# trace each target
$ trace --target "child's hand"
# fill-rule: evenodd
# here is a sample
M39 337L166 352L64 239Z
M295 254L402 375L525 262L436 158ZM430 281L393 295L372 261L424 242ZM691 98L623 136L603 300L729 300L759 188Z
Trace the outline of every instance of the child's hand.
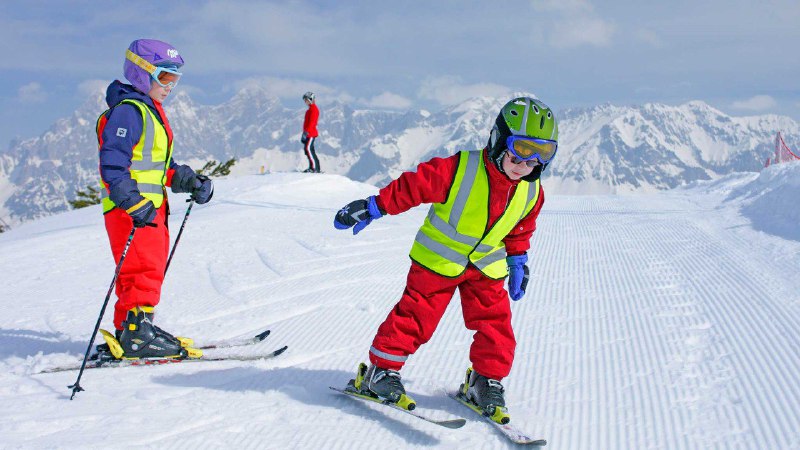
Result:
M372 220L380 218L384 215L376 203L375 196L370 196L368 199L358 200L351 202L338 211L334 218L334 227L338 229L347 229L353 226L353 234L355 235L372 222Z
M510 298L515 301L519 300L524 296L529 279L529 269L526 264L528 259L526 252L521 255L509 256L506 258L509 269L509 278L508 282Z

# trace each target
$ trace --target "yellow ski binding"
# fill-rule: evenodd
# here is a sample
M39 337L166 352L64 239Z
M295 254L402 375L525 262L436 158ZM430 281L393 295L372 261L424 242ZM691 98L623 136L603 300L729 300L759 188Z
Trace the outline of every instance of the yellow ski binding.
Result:
M175 338L179 341L181 346L185 348L192 347L193 347L194 343L193 339L192 338L176 336Z
M100 329L102 336L109 348L113 356L117 359L122 359L124 352L120 344L114 335L108 331L103 329Z

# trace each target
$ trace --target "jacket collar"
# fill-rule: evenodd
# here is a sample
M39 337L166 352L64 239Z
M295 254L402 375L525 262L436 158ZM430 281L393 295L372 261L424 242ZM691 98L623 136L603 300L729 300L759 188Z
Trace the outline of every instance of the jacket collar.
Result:
M520 180L512 180L498 169L494 163L488 156L488 148L484 148L482 152L484 164L486 167L489 180L490 186L505 189L517 185Z

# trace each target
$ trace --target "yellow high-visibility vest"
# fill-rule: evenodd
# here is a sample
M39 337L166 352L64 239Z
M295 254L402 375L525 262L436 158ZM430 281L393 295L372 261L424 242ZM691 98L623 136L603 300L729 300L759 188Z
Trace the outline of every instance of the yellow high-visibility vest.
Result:
M139 191L143 197L152 201L155 207L159 208L163 203L165 196L166 174L169 167L172 153L172 145L169 141L167 131L156 116L144 102L131 99L126 99L119 103L127 103L136 106L142 116L143 127L140 139L133 148L130 172L131 176L137 183ZM101 179L101 196L104 214L117 206L109 197L109 193ZM106 110L99 118L97 124L98 136L100 131L101 120L109 110Z
M491 228L487 230L489 207L489 181L482 151L462 151L454 180L445 202L433 204L415 239L410 254L412 260L438 274L448 277L456 277L462 274L470 263L476 266L483 274L492 279L502 279L508 275L504 239L513 229L535 206L539 196L540 183L538 179L534 182L520 181L513 196L502 215Z

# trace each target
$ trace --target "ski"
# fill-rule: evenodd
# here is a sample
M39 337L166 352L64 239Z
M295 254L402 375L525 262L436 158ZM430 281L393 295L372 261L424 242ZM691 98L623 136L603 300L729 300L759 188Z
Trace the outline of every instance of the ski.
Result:
M193 340L188 338L176 337L182 342L182 346L187 347L192 347L200 350L217 349L239 347L257 344L265 340L270 335L271 331L268 329L249 338L236 338L207 343L199 346L195 346ZM96 359L96 355L104 351L108 351L108 344L101 344L96 346L97 353L95 353L90 357L92 360ZM113 337L113 334L105 330L100 330L100 332Z
M208 343L195 348L197 348L202 350L228 348L252 345L260 343L268 337L271 331L268 329L252 337L241 339L236 338Z
M467 422L463 418L440 420L433 419L424 413L419 412L416 408L411 410L404 409L396 404L389 401L365 395L349 389L343 389L331 386L329 386L330 389L353 398L378 404L387 406L391 408L408 414L422 420L450 429L456 429L461 427Z
M491 424L504 436L514 443L524 445L532 445L543 446L547 444L547 441L543 439L535 439L530 437L525 433L509 423L501 424L493 420L480 408L465 398L459 392L447 392L448 396L465 406L483 418Z
M285 346L276 350L266 353L252 355L204 356L200 358L176 358L164 357L129 359L116 359L112 355L104 353L99 355L97 359L87 361L85 369L117 368L139 366L147 366L182 363L195 363L221 361L249 361L270 359L278 356L287 350L289 346ZM73 364L54 367L42 370L36 373L52 373L68 371L79 370L81 366L80 361Z

